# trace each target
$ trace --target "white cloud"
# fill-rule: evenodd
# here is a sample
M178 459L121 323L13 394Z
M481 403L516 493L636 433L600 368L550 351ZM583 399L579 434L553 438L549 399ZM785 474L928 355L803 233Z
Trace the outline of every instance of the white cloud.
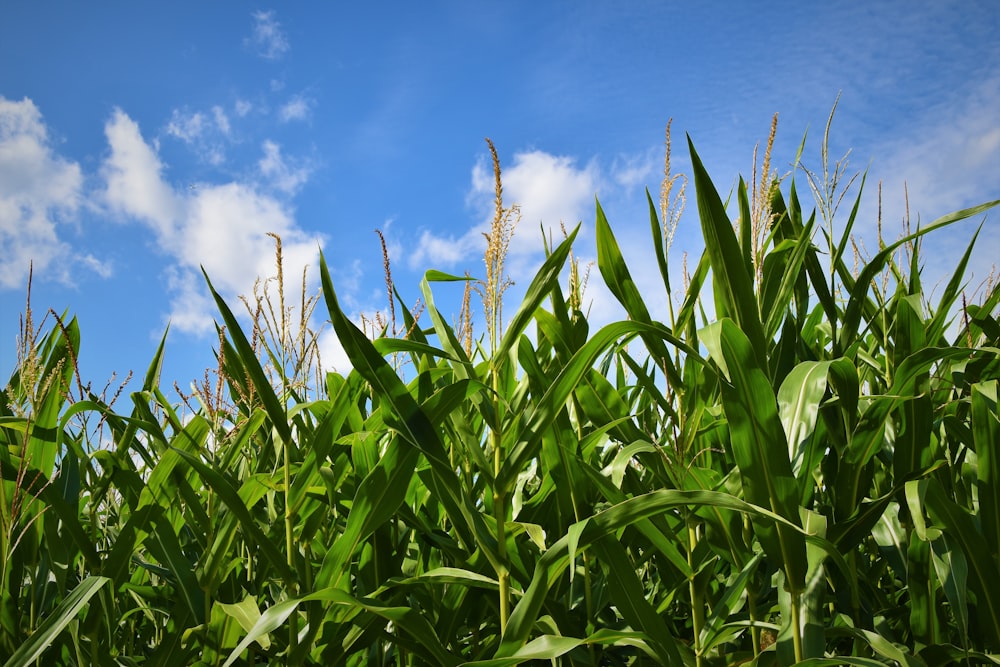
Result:
M224 135L229 135L231 130L229 119L222 107L217 105L212 107L212 111L215 124L219 131Z
M0 289L23 288L32 262L36 276L46 273L60 280L69 281L69 267L79 262L88 267L88 262L80 259L58 233L59 222L73 220L81 202L82 175L78 164L62 158L53 151L41 113L31 100L12 101L0 96ZM107 267L99 262L90 268Z
M592 209L600 178L596 162L592 161L582 168L577 168L574 158L552 155L538 150L525 153L517 153L514 157L513 166L503 169L502 175L505 202L520 204L523 224L531 228L530 246L521 249L528 252L540 251L540 240L535 232L540 222L547 229L558 229L561 221L570 229L578 222L586 218ZM492 196L492 182L482 194ZM492 181L492 171L488 179Z
M165 129L166 134L182 141L193 149L202 161L215 165L222 164L225 160L225 143L231 132L231 125L228 117L223 109L216 105L207 113L182 111L175 108Z
M517 263L516 256L537 257L543 250L539 224L558 236L561 222L570 230L579 222L588 218L600 180L599 168L594 160L579 168L574 158L535 151L515 153L512 166L503 168L502 174L504 206L520 205L521 219L510 245L511 271L526 268ZM444 237L426 229L422 234L416 248L409 256L409 265L413 268L435 264L441 268L452 267L462 261L476 261L484 249L485 239L483 235L488 229L494 213L494 178L491 164L482 161L472 169L472 186L466 198L481 220L461 237Z
M258 162L259 171L270 183L277 190L290 195L298 191L307 180L311 172L310 168L306 165L290 163L282 156L280 146L272 141L264 141L262 148L265 154Z
M103 278L110 278L113 274L113 268L109 261L103 261L90 254L78 256L77 261L84 266L98 275Z
M616 183L624 188L627 193L638 187L647 187L654 173L655 155L652 150L642 154L627 156L618 156L611 168L612 177Z
M171 119L167 126L166 131L168 135L178 138L186 143L190 143L195 140L201 137L204 131L206 122L203 113L183 114L179 109L174 109L172 115Z
M203 278L191 270L184 270L176 266L169 266L164 275L170 295L170 324L176 330L197 335L208 335L213 332L215 306L205 289Z
M183 202L162 177L163 166L156 152L142 139L138 124L117 108L104 128L111 152L101 168L106 186L104 194L105 203L113 210L141 219L152 226L160 239L169 240L175 236L183 211Z
M240 99L235 102L234 111L236 115L242 118L248 115L253 109L253 104L246 100Z
M156 152L143 138L136 123L118 109L105 127L111 151L101 171L106 181L105 202L110 210L123 216L140 220L154 231L159 248L173 261L166 274L168 290L171 294L171 321L176 329L193 333L209 333L216 308L207 295L199 269L203 266L217 290L235 305L235 298L240 295L251 296L257 277L275 275L274 241L267 233L274 233L282 237L286 295L298 293L304 266L317 267L321 238L308 236L296 223L289 209L282 203L248 183L198 184L194 189L174 188L163 177L164 168Z
M335 332L330 327L320 333L317 343L319 350L320 361L324 372L336 372L346 375L353 367L348 356Z
M296 95L280 108L278 112L279 119L283 122L288 122L307 119L311 113L312 101L301 95Z
M475 254L481 254L484 241L478 231L470 232L459 238L452 236L445 237L439 236L424 229L415 249L408 254L407 263L411 269L453 266Z
M269 60L277 60L290 50L290 45L284 32L274 17L275 11L257 11L252 14L254 21L253 35L246 42L262 57Z

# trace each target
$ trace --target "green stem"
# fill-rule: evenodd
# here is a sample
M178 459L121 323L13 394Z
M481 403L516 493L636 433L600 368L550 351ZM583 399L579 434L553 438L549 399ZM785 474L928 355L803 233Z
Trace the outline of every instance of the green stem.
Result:
M587 629L588 634L592 634L596 629L595 609L594 611L592 588L593 584L590 569L590 559L587 551L583 551L584 578L584 593L588 624ZM596 648L594 644L588 642L588 650L592 663L596 664ZM574 567L571 563L570 567Z
M494 493L494 514L497 526L497 536L498 546L497 550L498 562L497 572L499 588L500 630L502 635L505 631L510 612L510 577L507 562L505 517L505 499L503 494L498 491Z
M761 654L761 633L759 625L760 618L757 612L757 604L756 595L753 590L753 583L748 581L747 590L747 601L751 625L751 639L753 646L753 654L755 658Z
M860 623L861 616L860 615L861 603L857 587L851 587L851 617L855 623ZM859 573L858 558L858 553L853 549L848 555L848 571L854 573ZM855 637L853 644L853 655L863 655L863 642L859 637ZM908 538L904 544L910 544ZM904 534L908 535L908 529Z
M284 514L286 561L290 569L294 571L295 563L293 548L293 509L291 504L290 444L286 439L283 443L283 465L285 500ZM288 618L288 640L289 644L288 655L291 656L296 648L298 632L296 614L294 613ZM297 594L297 584L292 580L289 584L289 598L294 598Z
M803 661L802 629L801 624L801 592L797 590L790 591L791 601L792 628L793 636L793 645L796 664Z
M761 629L759 624L762 619L758 613L757 606L757 597L754 591L755 584L755 580L759 575L759 571L754 573L749 579L747 583L747 596L750 620L751 620L751 634L753 646L753 653L755 657L759 656L762 651L762 640ZM744 514L742 518L743 526L743 539L745 544L751 544L752 536L752 531L750 519L748 515Z
M687 558L689 567L692 571L689 581L689 590L692 612L692 625L693 643L696 660L696 667L700 667L704 664L703 659L700 635L705 621L705 612L702 592L696 583L694 572L694 552L698 542L697 525L697 520L693 514L689 514L686 519L686 524L688 536L688 548Z
M204 617L206 623L210 623L211 618L212 596L214 587L206 578L201 581L201 587L204 592ZM207 527L206 544L211 545L214 543L214 524L209 520ZM209 518L214 516L213 505L214 495L210 490L207 493L207 509Z
M506 532L506 496L502 488L494 488L493 507L496 524L498 566L497 571L499 586L499 598L500 630L502 635L505 631L510 612L510 577L507 565ZM494 456L494 480L499 479L502 463L502 441L500 433L491 429L490 438ZM499 369L494 369L492 380L492 387L494 394L494 413L499 422Z

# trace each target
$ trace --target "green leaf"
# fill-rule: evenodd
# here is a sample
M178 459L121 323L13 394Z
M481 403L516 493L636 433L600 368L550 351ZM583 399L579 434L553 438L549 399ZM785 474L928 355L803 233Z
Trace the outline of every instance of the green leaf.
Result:
M808 256L814 252L811 241L813 220L800 230L797 240L784 242L767 255L764 261L763 282L760 292L761 311L764 316L764 333L768 340L774 337L796 294L797 286L804 281L802 270Z
M581 381L591 370L595 361L617 339L632 333L642 333L648 336L657 336L672 344L694 360L704 363L696 352L661 325L653 325L632 321L611 323L594 334L589 341L575 353L570 361L562 369L543 395L534 402L533 409L524 419L516 438L516 445L510 450L497 479L498 486L510 489L529 458L533 457L537 451L542 437L564 407L567 399Z
M613 603L624 619L633 630L642 630L644 637L663 665L682 665L681 650L679 644L664 621L646 597L642 584L637 575L634 565L630 562L624 547L613 537L607 536L594 542L591 546L605 567L610 587L610 595Z
M670 489L654 491L628 499L571 526L567 534L551 545L537 562L530 585L512 612L502 643L495 657L508 657L526 642L544 604L549 590L572 561L571 552L585 549L598 540L623 527L637 525L644 520L675 507L719 507L744 513L757 520L771 522L799 536L803 541L802 567L805 567L805 541L819 546L842 573L848 572L848 567L834 545L819 536L809 535L796 523L765 508L745 502L727 493L711 491L682 491Z
M711 650L720 641L725 640L726 635L724 625L731 615L739 611L743 606L749 580L758 567L762 558L762 553L757 553L747 561L741 570L734 572L726 582L726 587L721 595L712 601L712 611L711 615L703 627L699 642L703 652Z
M778 411L777 402L764 372L757 364L748 338L730 319L724 319L703 329L702 338L712 357L720 365L727 380L722 383L723 406L730 428L732 454L739 468L745 496L749 502L767 508L798 526L800 522L797 487L788 456L788 445ZM801 590L805 584L806 570L805 542L799 534L769 522L755 522L755 529L768 556L785 568L793 590Z
M963 646L968 644L968 621L967 588L968 566L963 552L952 545L946 534L942 534L931 542L931 554L935 572L951 608Z
M971 389L972 411L971 415L973 442L977 457L977 474L979 486L979 513L987 546L995 558L1000 554L1000 454L997 450L1000 445L1000 419L997 406L998 390L998 380L991 380L973 385Z
M828 371L833 362L804 361L796 365L783 381L779 389L777 398L780 418L787 438L793 473L799 478L802 474L809 475L812 471L800 472L805 455L805 450L817 422L820 404L826 392ZM812 483L811 478L802 483Z
M568 257L574 241L581 225L577 225L573 230L548 256L530 284L514 316L509 322L495 353L495 359L504 359L509 351L514 348L517 341L534 316L541 303L558 283L560 273Z
M40 395L34 399L34 408L28 431L28 438L23 455L31 465L49 478L53 476L63 434L59 427L60 415L67 402L80 347L80 334L78 322L75 317L62 328L54 328L42 342L39 354L44 364L38 389Z
M653 324L649 312L631 276L612 231L599 202L597 202L595 229L598 257L598 265L607 286L623 306L631 319L644 324ZM650 352L658 361L669 382L680 384L681 380L661 336L643 333L642 338Z
M498 563L491 535L481 516L462 493L462 485L456 474L437 429L391 367L359 329L351 322L340 308L325 259L321 252L320 265L322 286L329 314L336 333L356 370L372 387L385 409L382 419L401 436L402 441L423 454L431 465L433 478L430 482L435 496L441 501L452 520L473 534L477 544L492 561ZM398 477L417 463L410 454L401 452L378 476L383 483L389 478L398 483ZM377 481L374 477L366 493L390 495L372 505L378 507L382 516L391 516L391 511L382 512L387 498L402 502L404 495L397 490L376 489ZM328 556L324 564L323 575L340 577L341 573L333 571L334 561ZM351 539L360 539L365 530L358 526L359 533ZM346 553L338 551L338 557L346 557ZM372 527L369 520L365 526Z
M584 640L568 637L549 635L542 635L528 642L510 656L492 659L463 662L460 667L513 667L532 660L553 660L564 655L574 649L588 643Z
M721 298L720 312L732 318L745 335L755 358L757 367L766 370L766 345L756 299L753 292L754 278L748 270L745 259L722 201L694 148L692 141L688 136L698 208L707 254L710 259L717 299Z
M242 602L230 604L217 602L216 604L228 615L235 619L245 632L249 633L261 618L261 613L254 598L247 594ZM270 637L266 634L255 638L261 647L266 650L270 647Z
M28 667L36 661L70 622L75 619L86 604L110 579L98 576L91 576L81 581L39 625L35 631L9 658L3 667Z
M437 664L447 667L458 665L461 661L442 645L433 627L418 611L407 607L394 607L377 604L371 601L356 598L341 590L333 588L326 588L296 599L287 600L276 604L265 610L247 635L233 651L223 666L228 667L236 662L249 645L263 636L279 628L301 604L311 601L322 601L354 610L370 613L392 623L415 639L426 651L431 659Z
M963 508L946 496L944 491L936 480L930 479L927 484L925 501L927 510L935 522L949 537L949 542L959 547L965 555L969 574L969 587L976 596L979 626L993 648L1000 648L1000 601L993 593L997 581L1000 581L1000 573L995 556L989 552L973 517Z
M873 280L883 269L885 264L902 244L911 243L929 232L946 227L954 223L976 215L1000 204L1000 200L995 200L971 208L960 210L936 219L927 226L914 233L902 238L880 250L862 270L855 281L848 285L850 296L844 315L839 342L842 350L848 348L862 332L860 325L864 307L867 302L867 293Z
M214 288L206 272L203 271L206 281L227 327L226 331L236 350L238 363L249 377L270 419L282 442L286 444L292 441L291 429L287 417L285 407L276 394L254 350L242 330L237 319L223 299ZM232 361L228 355L226 361Z
M350 572L348 565L350 560L357 556L358 545L393 516L405 498L407 489L414 474L419 454L418 450L403 443L399 437L393 437L378 463L359 484L346 525L328 552L316 577L317 582L322 586L339 587Z
M219 498L236 517L256 548L260 550L271 566L275 568L286 584L295 581L296 575L287 565L287 560L277 547L263 532L252 516L236 490L222 475L195 455L179 449L172 450L195 470L214 492L218 494Z

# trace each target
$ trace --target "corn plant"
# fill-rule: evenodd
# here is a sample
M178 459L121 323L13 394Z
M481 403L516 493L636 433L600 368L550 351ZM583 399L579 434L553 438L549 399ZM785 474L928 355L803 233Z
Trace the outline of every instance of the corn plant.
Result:
M628 318L595 328L584 313L584 285L572 249L577 229L546 245L546 258L507 321L504 317L504 256L519 213L503 203L500 161L491 142L497 194L483 281L429 270L419 286L423 311L407 308L391 279L386 282L403 320L370 335L345 314L324 259L320 264L322 299L285 303L279 239L277 297L263 284L242 320L207 282L219 309L218 369L177 405L160 389L162 343L126 411L81 383L75 370L82 336L74 320L63 317L43 336L27 314L18 366L0 396L0 652L6 664L195 665L262 664L508 666L540 661L563 665L929 665L1000 663L1000 607L990 583L1000 580L1000 411L1000 287L988 284L977 304L967 303L965 273L974 238L936 302L923 289L920 240L1000 203L996 201L947 215L880 248L856 269L848 264L864 186L863 176L847 217L838 217L840 165L809 173L820 216L803 208L795 181L770 174L773 125L759 184L741 181L724 202L689 139L693 184L705 250L678 290L669 252L688 182L670 173L669 141L660 206L647 194L650 230L663 291L640 293L600 204L596 205L597 270ZM353 364L346 374L317 370L310 313L320 303ZM464 285L464 310L454 326L435 304L435 293ZM488 325L474 337L468 296L480 292Z

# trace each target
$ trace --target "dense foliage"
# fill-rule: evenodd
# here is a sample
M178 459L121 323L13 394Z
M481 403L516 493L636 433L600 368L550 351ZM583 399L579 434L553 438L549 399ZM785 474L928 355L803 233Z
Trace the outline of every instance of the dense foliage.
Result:
M953 213L879 249L854 269L850 258L861 193L844 219L837 219L839 166L807 175L820 213L804 212L794 178L775 180L765 167L760 186L740 184L724 203L691 146L692 178L706 249L680 290L673 285L668 253L679 201L668 167L661 207L649 198L650 228L664 290L641 295L599 204L596 211L597 270L629 317L592 331L570 233L553 245L509 322L502 318L503 261L516 210L503 206L496 160L496 212L483 282L427 272L420 320L399 300L402 322L367 336L342 311L324 262L321 302L354 367L346 374L316 372L306 314L315 303L287 307L283 294L250 303L251 320L241 320L213 290L221 314L218 385L208 378L185 407L171 404L158 384L163 345L125 411L81 383L75 370L81 335L75 320L63 317L36 339L28 311L20 362L0 398L0 654L8 665L346 664L506 666L537 660L567 665L917 664L1000 662L1000 564L1000 425L996 394L1000 375L1000 286L988 286L971 305L963 297L967 252L934 303L921 282L921 237L998 203ZM487 303L488 329L474 340L467 312L453 325L435 307L431 284L465 282Z

